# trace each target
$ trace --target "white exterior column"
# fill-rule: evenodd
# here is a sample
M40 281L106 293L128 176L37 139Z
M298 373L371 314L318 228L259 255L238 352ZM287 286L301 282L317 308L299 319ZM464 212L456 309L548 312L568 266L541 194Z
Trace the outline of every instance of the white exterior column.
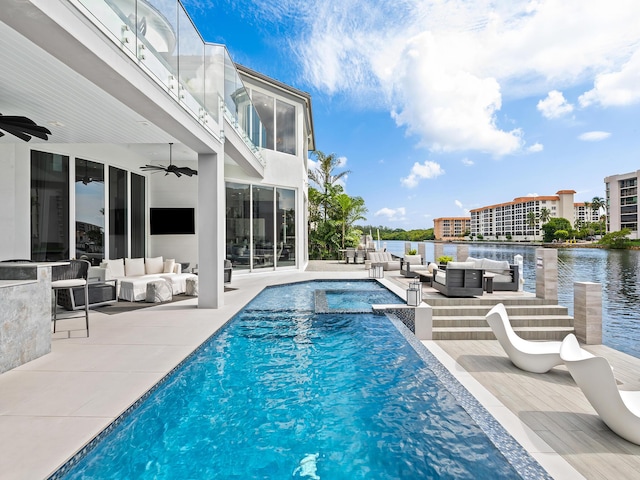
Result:
M199 291L198 308L220 308L224 303L224 280L223 273L225 254L225 245L224 241L225 229L225 196L224 163L222 154L198 154L198 270L199 278L198 283Z

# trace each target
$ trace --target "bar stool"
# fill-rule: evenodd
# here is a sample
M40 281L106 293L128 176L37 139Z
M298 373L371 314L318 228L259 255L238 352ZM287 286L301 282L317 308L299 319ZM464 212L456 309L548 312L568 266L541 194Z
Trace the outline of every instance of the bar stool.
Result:
M89 309L88 282L88 272L90 264L87 260L69 260L67 265L52 266L52 280L51 285L54 295L54 301L52 318L53 322L53 332L55 333L56 329L58 302L58 294L60 290L69 290L69 294L73 296L73 288L82 287L84 292L84 311L87 334L89 338ZM60 319L80 318L77 316L66 316Z

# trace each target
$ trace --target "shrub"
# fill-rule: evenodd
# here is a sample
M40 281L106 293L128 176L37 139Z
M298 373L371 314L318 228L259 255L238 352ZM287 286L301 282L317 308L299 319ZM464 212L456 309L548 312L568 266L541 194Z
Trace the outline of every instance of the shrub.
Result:
M451 261L453 261L453 257L451 256L443 256L445 255L438 257L437 260L438 264L446 264Z

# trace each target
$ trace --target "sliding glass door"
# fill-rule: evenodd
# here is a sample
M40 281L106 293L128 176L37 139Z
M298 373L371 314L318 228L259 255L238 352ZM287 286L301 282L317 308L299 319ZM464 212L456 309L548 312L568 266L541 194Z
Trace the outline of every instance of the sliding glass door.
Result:
M35 261L52 261L70 258L69 219L69 157L61 155L36 151L31 151L31 259Z

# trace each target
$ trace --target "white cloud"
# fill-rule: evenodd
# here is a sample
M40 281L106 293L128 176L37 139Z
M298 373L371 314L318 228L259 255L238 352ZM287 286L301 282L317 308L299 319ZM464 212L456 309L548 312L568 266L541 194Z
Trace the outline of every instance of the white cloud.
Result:
M628 62L623 65L619 71L604 73L597 75L594 84L594 88L580 96L579 99L581 106L585 107L595 104L603 106L625 106L640 102L640 49L631 58Z
M379 217L386 217L386 220L391 221L401 221L405 220L406 210L403 206L395 209L385 207L375 212L374 216Z
M525 196L530 197L537 197L540 195L536 193L530 193Z
M578 136L578 139L585 141L601 141L606 139L611 136L611 132L597 131L593 131L589 132L586 132Z
M401 178L402 185L408 188L413 188L417 186L420 180L435 178L445 173L445 172L438 163L431 161L426 161L422 164L415 162L408 177Z
M539 143L535 143L527 148L527 152L531 153L535 153L540 152L544 150L544 146L543 145Z
M516 0L508 2L453 0L399 0L395 3L384 0L341 0L286 0L287 16L297 20L299 36L291 41L303 67L305 80L315 88L331 94L348 94L351 102L370 109L390 111L398 125L417 137L420 144L438 152L477 150L498 156L521 152L525 147L525 134L516 123L509 126L502 111L503 95L511 99L543 95L554 90L573 88L594 81L594 89L581 97L580 104L618 105L640 100L640 82L631 80L640 68L640 53L634 54L640 44L640 31L637 20L640 16L640 3L636 0L590 0L585 4L584 0ZM549 115L567 114L571 104L551 96L542 101L541 108ZM271 0L257 0L266 12Z
M567 102L562 93L556 90L552 90L548 94L546 98L538 102L537 108L545 118L552 119L558 118L570 113L574 110L574 106Z
M471 160L467 158L463 158L461 162L466 166L473 166L474 164L475 163Z
M461 209L462 209L465 214L466 215L470 215L470 209L464 207L464 205L459 200L455 200L454 202L457 207Z

